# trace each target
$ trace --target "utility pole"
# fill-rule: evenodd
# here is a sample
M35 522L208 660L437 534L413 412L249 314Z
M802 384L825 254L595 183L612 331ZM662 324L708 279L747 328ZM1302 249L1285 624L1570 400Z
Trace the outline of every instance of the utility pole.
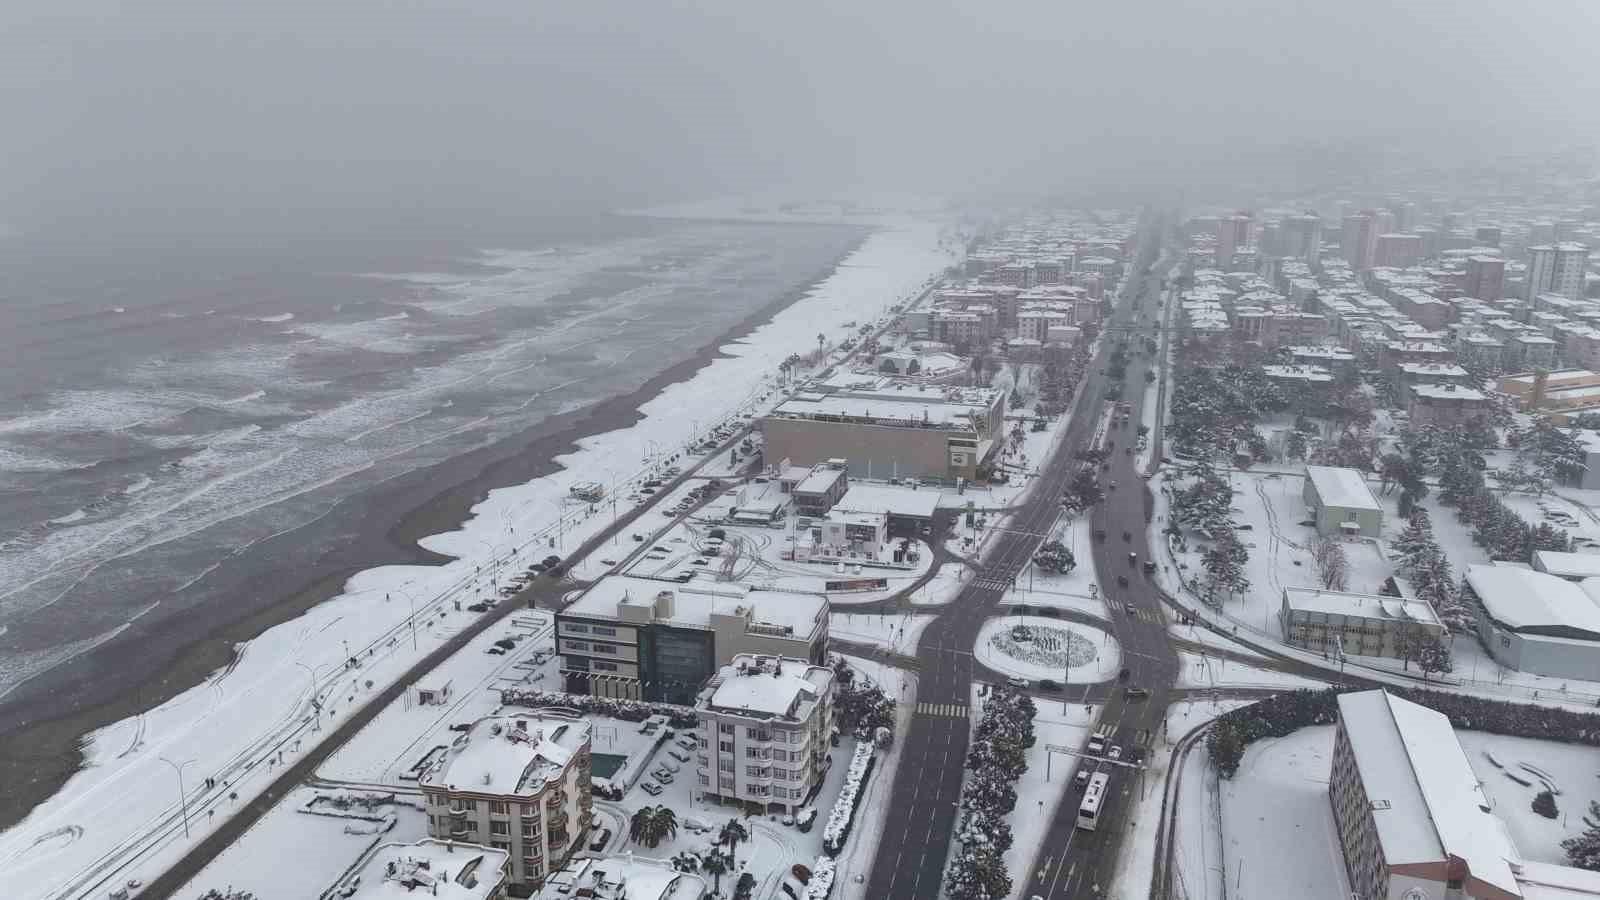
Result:
M186 793L184 786L182 774L182 769L196 761L191 759L179 764L163 756L159 759L173 768L176 774L180 793L180 805L185 837L189 838L190 834L188 823Z

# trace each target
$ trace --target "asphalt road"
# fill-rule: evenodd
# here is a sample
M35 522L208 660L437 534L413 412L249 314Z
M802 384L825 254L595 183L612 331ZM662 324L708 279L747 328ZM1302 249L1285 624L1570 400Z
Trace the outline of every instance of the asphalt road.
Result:
M863 897L916 900L938 896L955 825L970 726L967 708L974 679L993 680L996 676L974 660L971 652L982 623L992 615L1007 585L1023 570L1061 512L1060 496L1080 462L1073 455L1090 440L1110 380L1099 374L1117 341L1108 337L1090 365L1064 441L1044 466L1027 500L987 552L981 570L925 630L917 651L918 710L934 705L952 714L914 714L906 735L872 876ZM1116 612L1126 601L1148 611L1149 622L1124 614L1113 614L1110 627L1122 646L1130 682L1151 690L1148 700L1124 702L1119 691L1105 691L1103 721L1117 725L1116 741L1129 746L1149 738L1162 719L1178 666L1160 619L1160 601L1136 567L1129 568L1128 551L1147 559L1144 482L1134 470L1134 456L1121 453L1135 441L1148 359L1135 353L1126 398L1134 409L1127 428L1117 430L1110 471L1101 475L1108 497L1092 513L1093 528L1104 528L1112 539L1096 547L1095 561ZM1109 827L1072 846L1041 879L1048 897L1086 894L1113 871L1121 830ZM1158 278L1138 274L1157 257L1162 233L1158 222L1146 222L1128 284L1113 315L1113 322L1131 322L1141 302L1153 310ZM1052 823L1045 848L1068 848L1077 805L1064 802L1072 811ZM1131 778L1114 779L1114 798L1105 817L1114 822L1122 813ZM1114 574L1128 574L1129 588L1116 587ZM1012 872L1014 879L1031 885L1030 873Z

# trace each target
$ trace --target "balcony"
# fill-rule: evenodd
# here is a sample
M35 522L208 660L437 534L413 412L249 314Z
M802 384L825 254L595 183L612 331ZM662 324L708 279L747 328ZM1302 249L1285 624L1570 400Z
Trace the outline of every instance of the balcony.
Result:
M458 821L464 819L467 815L469 811L463 806L457 806L447 810L448 817Z
M464 824L458 824L451 827L449 833L450 839L464 841L469 839L468 834L468 830Z

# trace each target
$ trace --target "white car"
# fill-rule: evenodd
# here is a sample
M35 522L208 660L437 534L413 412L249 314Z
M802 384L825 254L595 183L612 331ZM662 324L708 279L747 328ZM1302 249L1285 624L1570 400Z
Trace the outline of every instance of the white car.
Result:
M660 760L658 771L664 771L675 774L680 770L680 766L675 762L667 760Z
M682 749L676 748L668 750L668 755L680 763L687 763L690 759L690 755Z
M653 796L660 795L663 791L662 785L647 780L641 783L641 788L647 793Z
M1122 748L1117 745L1111 745L1107 753L1108 758L1112 760L1120 760L1122 755Z
M668 784L672 783L674 779L672 773L663 769L658 769L650 773L659 781Z

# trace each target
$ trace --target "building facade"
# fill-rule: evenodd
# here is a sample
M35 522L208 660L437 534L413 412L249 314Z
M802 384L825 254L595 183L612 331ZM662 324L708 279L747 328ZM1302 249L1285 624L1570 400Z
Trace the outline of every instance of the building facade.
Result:
M808 660L740 654L720 670L696 699L695 708L700 719L697 775L700 790L709 798L767 812L795 813L821 786L833 723L833 671Z
M507 854L511 884L535 887L545 875L569 858L588 828L592 813L589 723L581 718L559 718L546 714L539 717L508 715L486 717L475 722L419 777L431 837L437 840L479 844Z
M1361 473L1349 468L1306 466L1306 478L1302 492L1302 499L1310 510L1317 530L1320 534L1343 534L1377 537L1381 531L1383 512Z
M1335 658L1340 654L1354 656L1376 656L1415 660L1426 643L1443 639L1446 629L1429 604L1421 600L1337 591L1300 588L1284 588L1282 596L1280 619L1287 643Z

